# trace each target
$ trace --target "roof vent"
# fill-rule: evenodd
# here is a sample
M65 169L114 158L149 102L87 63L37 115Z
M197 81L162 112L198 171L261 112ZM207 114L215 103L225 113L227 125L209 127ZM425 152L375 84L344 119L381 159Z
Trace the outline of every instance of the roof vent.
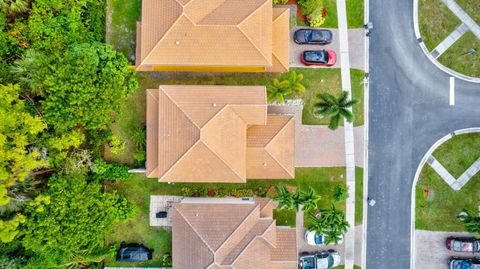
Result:
M212 106L215 107L218 105L215 103L213 103Z
M176 40L175 43L176 45L180 45L180 41L178 40Z
M265 167L268 165L264 162L263 165Z

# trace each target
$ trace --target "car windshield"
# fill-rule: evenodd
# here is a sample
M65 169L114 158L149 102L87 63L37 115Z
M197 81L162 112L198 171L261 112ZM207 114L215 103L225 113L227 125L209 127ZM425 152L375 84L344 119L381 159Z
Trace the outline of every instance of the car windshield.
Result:
M327 52L323 51L308 51L306 52L305 53L305 60L309 62L326 63L328 62L328 56Z
M327 33L326 31L322 31L316 30L318 31L311 31L311 34L310 39L313 41L326 41L327 39Z
M334 260L332 255L329 255L327 259L328 259L328 267L332 267L334 264Z
M306 257L302 258L302 269L315 269L315 261L314 257Z
M316 234L315 235L315 239L314 237L315 243L316 244L323 244L324 239L322 235Z

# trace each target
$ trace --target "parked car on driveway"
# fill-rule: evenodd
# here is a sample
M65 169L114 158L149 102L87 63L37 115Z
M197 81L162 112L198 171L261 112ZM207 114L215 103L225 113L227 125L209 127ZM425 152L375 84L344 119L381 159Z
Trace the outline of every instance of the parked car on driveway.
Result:
M324 45L328 44L332 42L333 35L331 31L330 30L322 29L299 29L295 31L294 36L294 42L298 44L313 44Z
M448 237L446 241L446 245L447 249L457 252L479 253L480 253L480 239L477 239L473 237Z
M308 229L305 233L305 240L309 246L310 245L315 246L332 245L334 243L325 244L325 243L327 236L328 235L323 234L319 234L314 231L308 231ZM339 239L338 244L341 244L343 241L343 237L342 235Z
M340 263L340 256L337 251L332 250L324 251L312 253L311 254L307 253L300 255L299 262L299 269L326 269L338 266Z
M464 258L452 257L449 261L449 268L452 269L480 269L480 259L476 258Z
M331 66L335 65L336 61L336 55L334 51L330 50L320 50L316 51L303 51L301 57L301 61L304 65L309 66L313 65L320 66Z
M117 253L116 260L116 261L123 262L140 262L150 260L152 259L152 250L146 247L142 244L130 243L132 244L127 244L124 242L122 242L120 248Z

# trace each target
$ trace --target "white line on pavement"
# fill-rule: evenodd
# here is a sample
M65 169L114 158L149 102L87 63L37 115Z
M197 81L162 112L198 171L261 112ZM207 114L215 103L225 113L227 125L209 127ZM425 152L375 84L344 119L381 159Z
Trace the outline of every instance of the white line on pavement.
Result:
M455 79L454 77L450 77L450 91L449 104L450 106L454 106L455 104Z

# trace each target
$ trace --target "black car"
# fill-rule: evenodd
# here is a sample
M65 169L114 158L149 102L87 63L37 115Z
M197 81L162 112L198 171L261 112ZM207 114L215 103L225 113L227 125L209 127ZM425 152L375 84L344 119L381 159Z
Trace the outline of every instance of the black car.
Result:
M480 269L480 260L476 258L464 258L452 257L449 261L449 268L452 269Z
M295 31L294 36L294 42L298 44L312 44L325 45L331 43L332 41L333 36L331 31L330 30L322 29L300 29Z
M116 260L116 261L121 262L138 262L150 260L152 259L152 253L154 251L146 247L142 244L138 244L134 243L130 244L126 244L125 242L122 242L120 248L117 253Z

